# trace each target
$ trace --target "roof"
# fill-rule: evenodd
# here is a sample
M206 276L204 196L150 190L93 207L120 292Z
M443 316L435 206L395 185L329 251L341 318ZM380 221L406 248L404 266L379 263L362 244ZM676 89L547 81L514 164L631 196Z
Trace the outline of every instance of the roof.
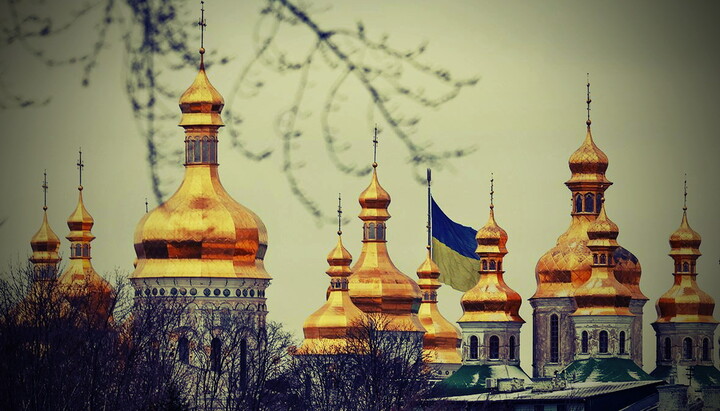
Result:
M630 359L608 358L589 358L591 359L579 360L574 361L565 368L564 372L567 377L573 381L582 382L614 382L641 381L656 380L644 371Z
M720 386L720 370L713 366L698 366L693 366L692 379L692 385L701 387L712 386ZM655 378L664 380L669 382L672 372L672 366L659 366L649 374ZM678 365L674 377L676 383L681 384L688 384L688 366Z
M488 391L485 387L486 378L519 378L525 380L527 384L531 382L530 378L519 366L507 365L486 365L463 365L449 377L437 383L431 390L430 395L433 397L442 397L466 395L483 393Z

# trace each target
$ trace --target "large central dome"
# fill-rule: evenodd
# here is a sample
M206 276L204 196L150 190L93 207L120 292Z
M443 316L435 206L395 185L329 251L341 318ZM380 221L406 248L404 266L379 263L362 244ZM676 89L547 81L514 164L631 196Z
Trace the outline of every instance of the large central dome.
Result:
M205 72L201 51L201 64L196 79L180 99L180 107L183 114L180 125L185 129L185 175L181 186L167 201L144 216L138 224L134 238L138 265L130 278L137 279L150 278L189 277L270 279L269 274L265 271L263 260L267 245L267 232L263 223L257 215L231 198L220 182L218 173L217 150L217 136L219 127L223 125L220 116L224 103L222 96L210 83Z

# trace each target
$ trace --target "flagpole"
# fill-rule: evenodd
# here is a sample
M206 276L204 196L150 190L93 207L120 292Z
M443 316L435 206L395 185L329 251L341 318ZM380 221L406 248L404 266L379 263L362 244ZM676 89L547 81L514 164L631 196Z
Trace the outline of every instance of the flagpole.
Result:
M427 247L430 252L431 259L432 257L432 228L431 209L432 205L431 188L431 169L427 167L427 195L428 199L427 200L428 204L427 215Z

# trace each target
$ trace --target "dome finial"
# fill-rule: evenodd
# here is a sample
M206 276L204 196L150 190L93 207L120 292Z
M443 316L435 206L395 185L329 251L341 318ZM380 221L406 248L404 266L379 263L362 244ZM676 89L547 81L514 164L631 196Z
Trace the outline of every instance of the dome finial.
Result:
M591 109L590 105L592 101L590 97L590 88L589 73L587 73L587 85L586 83L587 91L587 97L586 101L587 105L587 119L586 123L588 127L589 128L591 124L590 113Z
M338 236L342 236L342 221L341 217L342 213L341 198L341 193L338 193L338 207L337 211L338 215L338 230L337 232Z
M373 168L376 168L378 164L377 163L377 155L378 135L378 128L376 123L374 130L373 149L373 162L372 164Z
M47 192L48 188L47 179L47 173L45 169L44 174L44 178L42 188L43 188L44 196L44 201L43 210L46 211L47 209Z
M201 55L201 65L202 63L202 55L203 55L205 51L204 46L204 32L207 25L204 16L204 1L201 1L201 17L199 21L198 22L199 27L200 25L201 35L201 46L199 51Z
M684 212L687 211L687 175L685 172L684 189L684 201L683 210Z
M147 214L149 210L148 207L148 201L146 196L145 201L145 210Z
M82 183L82 174L84 166L84 163L82 159L82 151L80 147L79 149L79 157L78 161L76 164L77 168L78 166L79 174L79 186L77 190L82 191L83 188Z
M491 171L491 176L490 183L491 181L490 200L490 209L492 210L494 207L494 175Z
M427 233L427 243L426 247L429 253L431 252L432 231L431 212L431 203L432 199L431 194L431 169L427 168L426 172L427 190L428 201L427 218L427 223L426 227Z

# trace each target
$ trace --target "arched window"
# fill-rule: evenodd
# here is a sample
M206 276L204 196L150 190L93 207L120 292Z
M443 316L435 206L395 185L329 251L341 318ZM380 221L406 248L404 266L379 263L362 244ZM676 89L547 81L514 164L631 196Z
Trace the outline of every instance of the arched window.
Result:
M587 331L583 331L581 335L581 352L584 353L588 353L589 349L589 335Z
M208 138L209 137L205 136L202 139L202 158L203 162L209 162L209 145Z
M578 213L582 212L582 208L583 202L581 193L576 196L575 203L575 212Z
M584 211L586 212L590 212L590 213L594 212L594 195L590 193L589 193L585 195L585 204Z
M378 223L377 226L377 239L382 240L386 239L385 238L385 228L384 224L380 223Z
M550 318L550 362L559 362L559 319L557 315L553 314Z
M516 345L515 336L510 336L509 341L509 359L511 360L515 360L516 358L515 352L516 350Z
M599 212L602 206L602 194L598 194L596 197L596 210Z
M369 223L368 226L368 239L374 239L376 238L375 223Z
M608 332L604 330L601 330L599 334L599 352L602 353L607 353L608 351Z
M624 331L619 332L619 353L621 354L625 354L626 352L626 335Z
M189 341L187 337L181 337L178 341L178 357L179 361L185 363L189 363Z
M671 358L671 354L672 348L671 339L667 336L664 340L663 354L665 354L663 356L665 360L670 360Z
M598 255L594 253L593 256L593 262L594 264L598 264Z
M684 359L689 359L689 360L693 359L693 342L691 338L687 337L683 340L683 349Z
M689 272L689 264L688 262L684 262L683 265L683 270L681 271L685 272Z
M202 147L201 142L199 140L195 142L194 147L193 162L198 163L202 161L201 154Z
M194 140L188 140L186 143L186 163L191 163L193 160L194 144Z
M606 256L605 254L600 254L600 264L605 264L607 263Z
M496 261L494 260L490 260L489 263L489 268L492 272L493 271L496 269Z
M75 252L74 253L76 257L81 257L82 255L81 248L81 244L75 244L74 248Z
M492 359L498 359L499 357L499 337L494 335L489 338L489 358Z
M221 342L219 338L216 337L211 340L211 351L210 355L211 369L212 371L219 372L221 368L221 362L222 358L221 353Z
M482 270L486 271L488 268L487 264L487 260L482 260Z
M477 336L471 336L470 339L470 359L478 359L478 340Z
M710 359L710 341L707 337L703 340L702 351L702 360L705 361L709 361Z
M90 252L89 251L89 244L83 244L82 251L82 255L85 257L89 257Z

